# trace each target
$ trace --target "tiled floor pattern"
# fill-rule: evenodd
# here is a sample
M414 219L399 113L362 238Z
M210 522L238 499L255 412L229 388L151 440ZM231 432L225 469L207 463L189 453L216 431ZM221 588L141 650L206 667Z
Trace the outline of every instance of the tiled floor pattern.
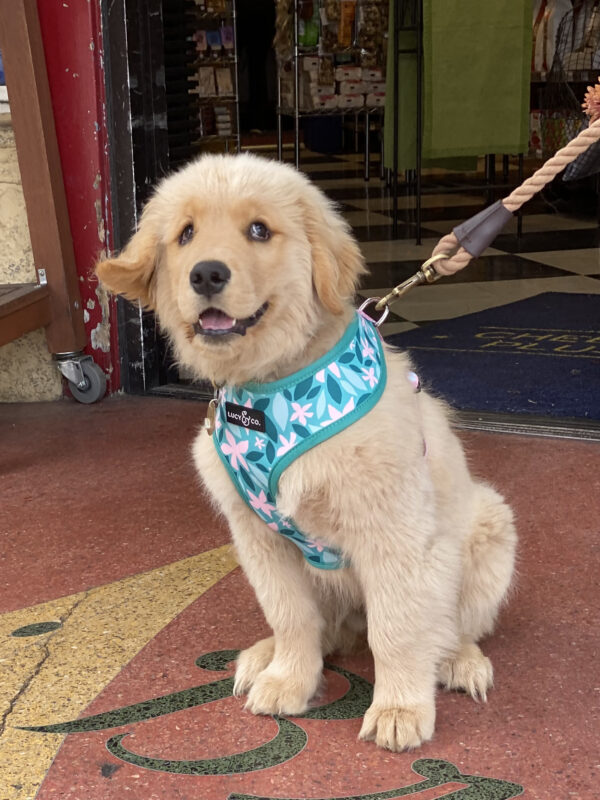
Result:
M62 403L0 407L3 532L0 556L0 796L4 800L122 800L224 800L228 798L357 798L386 800L411 794L422 800L451 796L457 800L495 800L522 795L532 800L592 800L598 778L597 739L597 575L599 566L597 510L600 505L600 450L597 444L476 433L462 434L474 471L504 492L515 509L521 538L518 581L495 634L483 644L495 667L495 687L485 705L463 695L439 692L436 737L414 753L393 754L357 740L360 718L370 697L373 667L369 653L332 659L323 690L310 714L288 721L252 717L231 694L231 657L269 632L250 588L232 557L225 524L214 515L198 487L188 450L205 408L199 403L158 398L115 397L93 407Z
M397 333L427 322L455 317L520 300L545 292L600 293L600 236L595 208L586 209L586 216L552 212L552 207L537 196L524 208L522 237L516 238L517 220L513 219L489 249L462 272L430 286L418 287L393 307L393 313L383 328L384 335ZM370 181L366 183L362 177L362 155L340 155L333 158L304 152L299 165L329 196L336 200L359 240L371 273L362 283L361 297L381 296L414 273L431 254L439 239L488 204L485 191L473 191L473 186L484 187L480 176L465 177L467 189L449 194L443 188L453 181L446 176L439 181L439 192L435 193L434 178L429 177L422 200L423 216L421 245L415 245L414 197L402 193L398 198L400 239L392 239L392 199L388 189L379 177L377 156L373 156ZM498 199L511 193L508 188L495 194ZM511 180L517 179L512 169Z
M515 508L521 541L517 585L495 633L483 646L495 665L495 686L486 705L454 693L439 693L436 738L414 753L392 754L356 739L374 675L369 653L333 660L315 709L300 719L253 718L231 694L230 661L236 651L268 633L254 596L235 562L224 522L216 517L198 487L188 449L204 413L199 403L153 398L116 397L91 407L68 403L0 407L0 470L2 531L0 541L0 800L224 800L228 798L356 798L386 800L411 795L420 799L497 800L522 795L529 800L591 800L597 795L598 771L597 575L599 566L600 449L596 443L462 433L474 472L498 486ZM460 276L413 292L397 306L386 333L551 291L600 291L596 221L540 212L524 218L524 237L518 242L510 230ZM405 207L400 240L391 239L390 199L376 176L365 185L358 156L327 158L303 153L303 166L338 202L355 227L371 270L362 296L381 294L409 275L428 257L439 237L478 209L481 193L428 196L424 205L423 244L415 246L410 211Z

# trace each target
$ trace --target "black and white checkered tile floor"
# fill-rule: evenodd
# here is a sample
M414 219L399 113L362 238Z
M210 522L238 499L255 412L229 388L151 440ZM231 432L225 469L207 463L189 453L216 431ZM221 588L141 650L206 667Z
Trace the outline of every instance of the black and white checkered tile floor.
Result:
M594 207L582 218L554 212L542 202L533 200L524 209L522 237L516 238L517 222L513 220L485 253L457 275L430 286L417 287L395 305L382 330L385 335L401 332L429 322L456 317L530 297L545 292L600 293L600 235ZM392 199L389 191L379 177L378 165L373 163L369 182L364 181L362 156L352 154L326 156L303 151L299 167L336 202L357 236L369 267L369 273L361 283L360 296L364 298L383 295L414 273L428 257L441 237L487 205L485 191L469 189L466 183L464 191L444 192L442 184L439 194L427 193L423 198L422 244L415 245L414 198L400 195L398 238L392 238ZM509 194L508 190L497 194L498 198Z

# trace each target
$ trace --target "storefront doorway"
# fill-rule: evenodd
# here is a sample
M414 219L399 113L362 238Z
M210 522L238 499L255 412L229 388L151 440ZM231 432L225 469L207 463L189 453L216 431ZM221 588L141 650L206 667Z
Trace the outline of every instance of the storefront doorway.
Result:
M593 295L600 295L595 183L593 179L570 187L558 183L528 205L519 237L515 220L484 255L461 275L416 291L395 308L384 333L396 345L410 350L428 384L460 408L463 425L526 430L592 437L600 436L600 401L588 379L600 356ZM193 39L193 19L188 0L173 0L167 7L159 0L119 0L104 11L113 159L113 212L115 223L115 248L122 246L135 226L137 214L160 176L198 153L198 106L182 88L186 81L185 48ZM304 148L300 167L338 204L354 229L371 272L360 290L363 298L382 293L415 272L441 236L482 208L489 199L485 190L491 164L483 162L475 173L433 172L425 176L427 191L423 197L421 245L415 245L414 198L409 184L401 188L398 223L394 232L390 185L373 169L368 183L364 178L363 141L356 152L352 144L335 154ZM211 387L192 384L174 363L153 316L120 301L119 318L124 384L127 391L205 398ZM260 124L243 113L244 84L240 81L235 112L244 127ZM260 125L271 126L272 87L266 86L261 96L266 104ZM514 158L503 165L507 182L516 181L518 167ZM506 373L506 362L519 362L520 371ZM371 157L376 162L380 153L376 142ZM484 314L483 319L467 319L470 314ZM552 391L544 389L549 372ZM263 156L274 157L275 152L262 149ZM244 133L242 126L230 135Z

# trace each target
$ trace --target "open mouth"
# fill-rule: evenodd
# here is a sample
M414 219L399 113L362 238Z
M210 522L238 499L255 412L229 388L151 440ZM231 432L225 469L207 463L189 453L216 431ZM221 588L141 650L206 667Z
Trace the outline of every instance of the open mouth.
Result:
M252 315L244 319L236 319L229 316L224 312L219 309L213 308L209 308L199 315L198 322L193 325L195 334L212 337L224 336L234 334L245 336L247 329L256 324L264 314L268 307L268 302L266 302Z

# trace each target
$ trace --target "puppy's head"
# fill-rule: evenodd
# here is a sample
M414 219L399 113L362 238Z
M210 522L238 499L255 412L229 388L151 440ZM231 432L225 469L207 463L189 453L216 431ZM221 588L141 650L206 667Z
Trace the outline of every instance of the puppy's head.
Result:
M119 256L98 263L97 274L106 288L156 311L160 323L174 344L177 358L199 376L222 384L265 379L294 361L326 320L347 313L357 282L364 269L363 257L344 220L337 214L325 196L302 175L286 165L248 155L234 156L205 156L163 181L143 212L137 232Z

